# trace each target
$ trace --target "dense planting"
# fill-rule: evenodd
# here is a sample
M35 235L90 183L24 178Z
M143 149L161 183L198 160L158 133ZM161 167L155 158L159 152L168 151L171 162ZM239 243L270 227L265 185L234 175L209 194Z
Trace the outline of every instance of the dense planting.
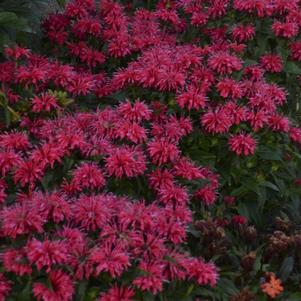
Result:
M0 300L37 300L50 301L87 300L110 301L150 300L170 301L225 300L301 300L300 254L301 250L300 214L301 172L301 128L291 114L300 85L298 77L301 49L298 37L301 20L301 5L299 1L239 0L233 1L148 1L146 5L138 2L76 0L68 3L63 11L49 16L43 23L45 37L43 54L35 54L31 50L17 46L5 49L6 61L0 65L1 103L3 109L2 132L0 136L1 269L0 278Z

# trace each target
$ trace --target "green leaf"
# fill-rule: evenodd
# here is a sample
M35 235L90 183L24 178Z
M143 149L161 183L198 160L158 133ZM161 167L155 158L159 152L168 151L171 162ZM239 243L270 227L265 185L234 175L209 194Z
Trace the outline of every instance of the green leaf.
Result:
M291 257L287 257L284 259L280 268L279 274L282 281L286 281L291 273L293 269L294 265L294 257L290 256Z
M300 68L296 63L292 62L287 62L284 67L284 71L288 73L295 74L301 74L301 70Z
M57 0L58 5L62 7L64 7L66 3L66 0Z
M18 17L15 13L11 12L0 12L0 22L1 26L2 24L6 25L12 23L16 21L18 21Z
M86 281L81 281L78 286L76 297L76 301L84 301L85 299L87 289L88 285L88 282Z
M268 181L265 181L259 184L262 186L267 187L273 190L278 192L279 190L279 188L274 184Z
M301 292L295 292L297 293L293 293L292 296L291 294L287 300L292 301L300 301L301 299Z

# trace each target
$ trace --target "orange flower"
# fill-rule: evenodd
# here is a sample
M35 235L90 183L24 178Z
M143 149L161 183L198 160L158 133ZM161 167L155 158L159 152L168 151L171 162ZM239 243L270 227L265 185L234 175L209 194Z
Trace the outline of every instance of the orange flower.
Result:
M278 296L283 290L283 286L281 285L281 281L278 279L276 279L275 274L271 273L269 279L269 281L261 285L262 291L272 298L274 298Z

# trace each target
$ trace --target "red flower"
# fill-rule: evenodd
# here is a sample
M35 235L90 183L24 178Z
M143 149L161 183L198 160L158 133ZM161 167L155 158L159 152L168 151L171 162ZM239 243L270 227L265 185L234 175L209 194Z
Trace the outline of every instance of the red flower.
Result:
M23 187L29 184L31 191L34 187L36 182L41 180L43 176L44 172L43 168L39 164L34 161L24 161L19 164L19 165L14 174L14 181L17 185L18 182Z
M49 279L48 277L50 288L44 284L40 283L34 283L33 288L33 292L35 297L40 301L71 301L74 293L73 283L69 276L60 270L54 270L49 273Z
M249 40L253 38L255 34L255 27L249 24L247 25L236 25L232 30L232 34L233 38L239 42L243 42Z
M5 55L9 57L10 58L17 60L24 57L27 58L29 57L31 51L30 50L30 49L20 47L16 46L18 47L12 48L6 47L4 50Z
M90 190L103 188L105 184L105 179L103 174L101 170L97 165L97 164L93 162L94 163L83 163L72 172L73 179L72 180L72 184L78 191L82 191L84 189L90 189Z
M283 132L289 132L290 128L290 123L289 119L280 115L273 115L268 118L268 124L270 128L274 131Z
M134 290L133 289L122 286L123 287L117 287L119 286L115 285L106 293L103 293L101 297L100 297L98 301L131 301L135 300L133 298L135 294Z
M201 123L204 128L210 133L227 133L232 125L231 118L227 112L226 110L220 109L219 110L208 112L204 114L201 118Z
M3 264L6 271L13 272L19 276L22 276L28 274L29 276L32 272L32 269L26 258L26 253L24 249L8 249L10 250L6 250L3 254Z
M2 176L4 176L15 167L19 165L22 161L21 156L18 154L12 151L8 151L6 152L0 152L0 169Z
M291 55L294 60L301 61L301 42L300 40L292 43L291 43L290 47Z
M195 194L196 197L201 199L206 205L212 205L216 200L217 196L215 191L209 186L205 186L205 187L198 190Z
M151 111L146 104L137 100L133 104L129 101L122 103L118 106L117 110L125 120L127 120L139 122L143 120L149 120L151 116Z
M90 230L94 231L98 229L102 228L106 221L109 212L105 205L105 197L101 195L97 196L81 196L80 199L75 202L72 209L73 213L73 218L75 222L85 229L89 231Z
M38 113L42 111L50 112L50 111L59 107L57 103L57 99L53 96L45 93L43 93L39 96L35 96L32 100L32 111Z
M235 136L232 136L229 140L229 146L231 151L235 152L238 156L243 155L247 156L249 155L253 155L255 151L256 147L256 142L252 136L248 134L244 134L242 133Z
M30 145L27 135L21 132L12 132L10 133L4 133L0 135L0 147L5 149L7 150L24 151L28 149Z
M297 23L293 22L288 22L282 23L278 21L275 21L272 26L272 29L276 36L280 37L291 38L296 36L297 34L298 36L299 28L299 27Z
M242 67L242 63L240 59L228 53L224 52L217 52L209 57L208 62L208 64L210 68L218 73L223 74L230 74L234 72L235 71L239 71Z
M301 145L301 129L299 128L292 128L291 127L290 132L289 134L292 141L297 143Z
M138 276L133 282L133 284L143 291L150 291L154 294L163 290L163 280L164 282L163 272L164 264L160 262L154 262L152 263L144 261L140 263L139 268L143 273L145 275Z
M282 59L279 55L275 54L265 54L267 55L263 55L260 59L260 63L261 65L266 71L273 72L278 73L276 72L281 72L283 67L282 63Z
M52 241L46 240L42 242L34 239L27 244L26 250L27 256L31 264L35 264L40 272L42 268L46 267L46 272L50 272L53 265L62 264L67 263L68 257L68 250L65 243L61 241Z
M106 168L110 176L116 176L118 179L124 176L129 177L134 177L144 173L146 165L143 153L139 150L134 148L126 147L119 147L114 150L106 159Z
M194 278L199 285L208 285L208 284L213 287L217 284L218 276L217 270L214 264L212 263L205 263L202 259L198 259L194 258L187 262L186 261L187 266L186 268L188 272L188 274L190 278Z
M232 218L232 223L235 225L243 225L247 223L247 218L243 216L239 215L234 215Z
M236 201L235 197L231 196L224 196L224 200L227 205L233 205L235 202Z
M91 253L89 260L92 264L96 266L96 275L98 275L102 272L107 272L114 278L121 275L131 264L130 263L129 257L126 252L123 251L120 247L116 246L114 247L109 244L105 244L94 248Z
M239 83L231 79L227 78L224 79L218 82L217 87L217 89L220 95L225 98L237 99L241 98L243 94L242 91L241 87Z
M205 94L203 93L198 92L197 89L190 88L188 91L178 95L176 99L178 104L182 108L186 107L190 110L192 109L196 109L197 110L202 108L203 109L205 108L207 100L208 100Z
M3 273L0 273L0 301L5 301L7 296L8 296L11 290L11 282L6 279Z
M3 221L2 230L5 235L13 238L14 239L19 235L26 234L34 232L42 233L44 231L43 228L45 221L39 213L36 208L26 202L21 203L23 204L16 204L12 206L8 207L4 207L1 213L1 217Z
M175 161L178 157L179 155L179 151L176 145L169 142L163 139L159 140L155 140L151 142L148 143L148 151L152 160L153 163L159 165L159 166L166 163Z

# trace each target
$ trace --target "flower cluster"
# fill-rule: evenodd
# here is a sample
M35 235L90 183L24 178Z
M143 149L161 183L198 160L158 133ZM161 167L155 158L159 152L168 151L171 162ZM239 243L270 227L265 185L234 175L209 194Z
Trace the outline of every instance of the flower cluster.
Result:
M195 194L196 202L213 203L218 185L218 177L206 167L200 168L181 154L178 141L192 130L191 121L187 118L164 114L158 115L142 101L125 101L115 109L108 108L92 113L81 113L52 120L44 120L32 130L30 124L24 123L22 132L6 132L1 135L1 173L3 177L2 187L11 177L15 184L14 188L17 198L13 204L7 203L3 194L1 214L1 233L7 244L7 248L3 254L5 271L13 273L17 276L31 275L36 271L46 271L46 277L52 286L52 290L39 281L33 283L33 292L38 300L71 300L74 293L74 284L79 281L98 277L102 273L108 273L112 279L119 278L129 270L139 271L133 280L133 286L125 288L114 287L99 300L105 300L119 291L133 295L134 288L155 293L160 292L167 281L190 279L201 285L215 285L218 277L215 266L191 255L181 247L187 240L186 230L193 218L188 205ZM128 196L114 193L123 180L137 185ZM47 179L57 169L64 171L67 162L77 156L81 157L61 174L61 179ZM154 197L143 199L138 190L144 189L153 191ZM192 189L188 183L193 180L199 182L198 189L208 193L203 195ZM11 242L26 237L23 244L12 248ZM136 201L132 199L136 195L142 199ZM7 294L9 284L1 296ZM139 185L140 179L147 182ZM68 272L63 268L68 265ZM181 131L174 130L181 127Z

